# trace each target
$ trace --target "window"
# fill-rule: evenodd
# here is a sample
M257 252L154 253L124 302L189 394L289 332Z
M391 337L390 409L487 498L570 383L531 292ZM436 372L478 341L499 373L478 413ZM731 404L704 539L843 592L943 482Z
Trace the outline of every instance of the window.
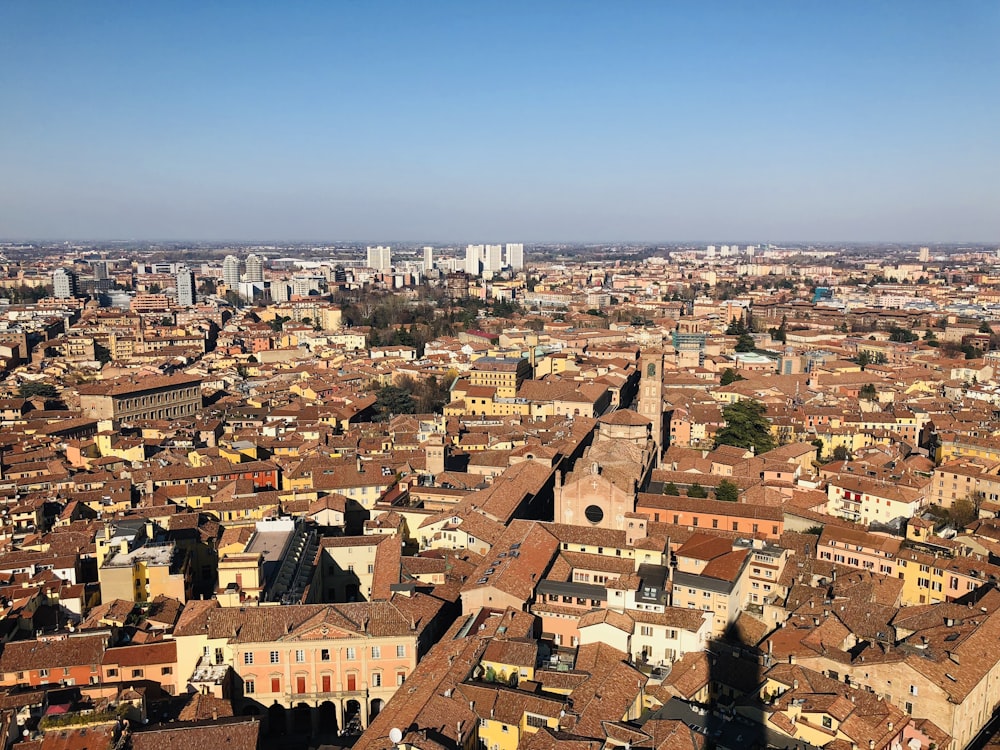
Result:
M161 675L170 675L173 673L172 668L171 666L166 666L161 668Z
M354 647L348 647L346 650L346 657L348 660L352 660L356 659L356 652Z
M244 656L243 660L245 665L252 665L254 662L254 654L251 652L245 652L243 656Z
M406 674L402 671L396 673L396 682L397 686L402 686L405 680Z
M244 679L244 695L250 695L255 693L255 681L252 679Z
M484 718L480 718L479 721L479 726L483 728L487 727L488 723L488 720Z
M142 668L132 669L132 675L131 673L132 678L142 678L144 675L144 671Z
M280 661L280 655L279 651L270 651L270 664L278 664Z
M406 645L397 645L396 650L396 654L397 658L405 658L406 654Z
M382 684L382 678L380 672L373 672L372 675L372 683L371 683L373 687L380 687Z
M371 655L373 659L377 659L381 657L381 651L380 646L372 646Z
M918 687L914 685L910 685L909 687L909 691L911 695L916 696L918 695Z
M330 653L329 649L321 649L321 653L320 655L321 661L330 661Z
M118 669L114 668L110 668L106 671L109 678L113 678L118 676ZM18 673L19 679L23 679L23 673Z
M538 728L545 727L547 723L545 717L538 716L531 714L526 714L527 725Z
M305 663L305 653L303 649L299 649L295 651L295 661L298 663Z
M910 702L906 702L905 705L905 710L907 714L912 714L913 712L913 704Z
M49 670L47 669L40 669L39 672L40 677L44 678L49 676Z
M271 677L271 693L281 693L281 677Z
M641 626L640 631L641 636L653 636L653 630L651 626Z
M369 564L368 567L368 571L367 569L368 574L373 574L374 572L374 566L373 564Z

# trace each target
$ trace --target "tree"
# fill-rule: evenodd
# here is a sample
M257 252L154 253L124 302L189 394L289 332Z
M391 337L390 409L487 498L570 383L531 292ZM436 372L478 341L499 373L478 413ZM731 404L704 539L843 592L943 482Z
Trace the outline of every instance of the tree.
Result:
M149 294L161 294L162 289L159 284L153 283L146 289Z
M725 426L716 433L715 446L728 445L745 448L753 448L758 455L774 449L775 443L770 423L765 417L767 407L761 402L751 399L746 399L726 406L723 410L723 416L726 422Z
M198 287L198 293L202 296L209 296L217 294L217 285L214 279L210 278L205 278Z
M811 444L817 448L817 460L821 459L823 449L825 445L822 439L817 438L813 440L812 439Z
M850 460L850 455L848 449L843 445L837 445L834 449L832 455L834 461L845 461Z
M720 379L720 386L727 386L735 382L740 381L745 379L742 375L738 374L733 368L726 368L723 372Z
M753 337L748 333L744 333L739 335L737 343L735 346L735 351L740 353L751 352L755 349L756 346Z
M697 482L690 485L687 492L687 496L690 498L707 498L707 491Z
M955 500L949 511L948 516L952 524L957 526L961 529L978 518L978 506L971 495Z
M376 393L376 408L385 419L391 414L411 414L416 412L416 403L409 391L401 387L387 384Z
M56 388L52 384L33 381L27 381L19 385L18 392L19 397L26 399L35 397L48 398L55 398L58 394Z
M875 385L871 383L867 383L860 388L859 393L859 398L868 401L875 401L877 398L877 394Z
M917 340L918 338L917 334L908 329L897 327L890 327L890 332L889 341L896 342L909 343Z
M739 497L739 489L737 485L728 480L723 480L717 487L715 491L716 499L725 502L737 502Z
M774 340L783 343L787 343L787 316L783 316L779 327L770 329L769 332Z
M679 490L673 482L669 482L664 485L662 493L663 495L672 496L679 496L680 494Z
M106 347L99 343L95 342L95 359L102 364L112 361L112 356L110 350Z

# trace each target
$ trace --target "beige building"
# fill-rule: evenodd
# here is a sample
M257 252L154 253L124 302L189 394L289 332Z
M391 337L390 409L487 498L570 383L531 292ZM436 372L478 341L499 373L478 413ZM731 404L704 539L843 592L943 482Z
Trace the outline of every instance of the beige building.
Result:
M137 379L126 378L79 387L81 409L84 416L97 419L109 419L117 422L125 420L151 420L174 419L193 416L202 409L201 386L202 378L195 376L180 374Z

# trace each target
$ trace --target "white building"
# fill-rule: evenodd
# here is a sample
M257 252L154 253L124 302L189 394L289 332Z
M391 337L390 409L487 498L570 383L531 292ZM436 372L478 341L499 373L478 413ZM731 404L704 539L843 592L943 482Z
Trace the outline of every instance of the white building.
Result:
M519 243L506 243L506 265L510 267L513 271L518 271L524 269L524 253L523 244Z
M484 254L484 245L468 245L466 249L465 262L465 271L468 275L475 276L480 275L481 269L481 264Z
M500 244L485 245L483 260L483 271L487 274L491 274L499 272L503 267L503 248Z
M227 255L223 262L223 281L227 288L234 290L238 288L241 278L240 265L240 261L238 257L233 255Z
M193 306L196 302L196 295L195 276L194 272L189 269L181 267L176 276L176 296L178 306L188 307Z
M367 249L367 266L379 271L386 271L390 270L392 265L391 254L391 247L387 246L379 246L373 247L369 246Z
M263 265L263 259L259 256L255 254L251 254L247 256L245 264L246 274L245 280L252 283L257 282L261 282L264 280Z
M74 272L60 268L53 272L52 276L54 291L54 297L62 299L73 298L77 296L77 276Z
M433 247L427 246L423 247L424 270L425 272L429 271L433 269Z

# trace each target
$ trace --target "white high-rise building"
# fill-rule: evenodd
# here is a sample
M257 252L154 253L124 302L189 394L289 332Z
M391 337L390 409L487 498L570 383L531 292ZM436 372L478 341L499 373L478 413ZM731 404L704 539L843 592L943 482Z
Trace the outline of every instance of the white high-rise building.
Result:
M246 276L245 280L248 282L261 282L264 280L263 267L263 259L259 256L255 254L251 254L247 256L245 264L246 272Z
M379 271L386 271L390 270L392 266L391 253L391 247L387 246L379 246L373 247L369 246L367 249L367 266Z
M919 250L919 262L925 263L930 261L930 247L921 247Z
M241 276L240 269L240 261L238 257L233 255L227 255L223 262L223 281L227 288L231 290L236 291L239 285Z
M187 307L193 306L196 302L196 295L195 276L194 272L182 266L179 270L176 276L176 294L178 306Z
M481 271L480 265L484 254L484 245L468 245L466 249L465 264L465 272L469 275L476 276L480 275Z
M425 246L423 249L424 269L425 273L433 269L433 247L429 246Z
M518 271L524 269L524 257L523 244L519 243L506 243L506 265L510 267L513 271Z
M64 299L73 298L77 296L77 276L74 272L61 268L54 271L52 275L54 294L55 298Z
M500 244L485 245L483 260L483 271L487 274L492 274L500 271L503 267L503 248Z

